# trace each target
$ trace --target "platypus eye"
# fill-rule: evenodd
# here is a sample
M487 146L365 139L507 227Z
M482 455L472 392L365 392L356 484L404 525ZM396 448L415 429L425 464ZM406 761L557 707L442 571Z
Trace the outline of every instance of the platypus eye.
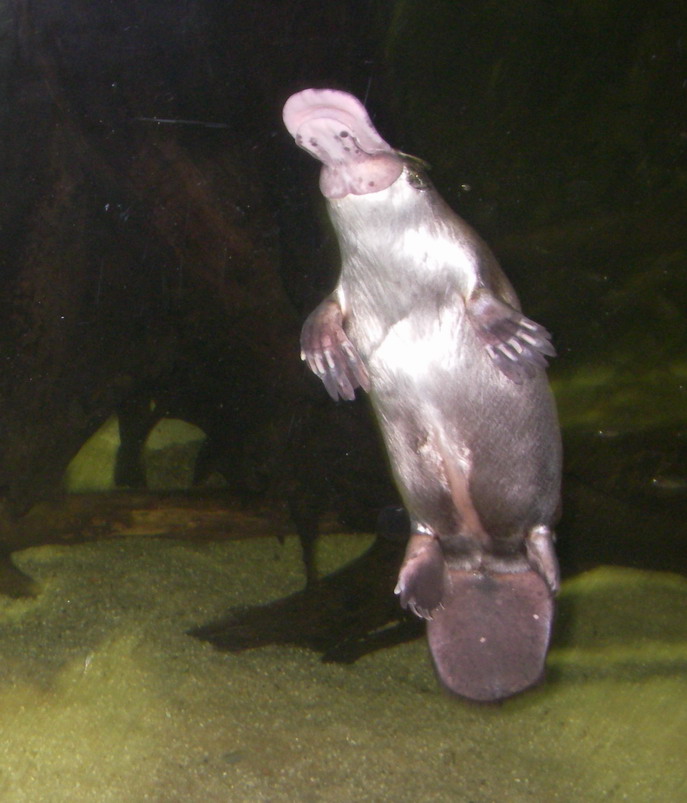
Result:
M407 179L409 184L415 189L422 190L429 188L430 183L422 170L420 170L413 166L407 166Z
M420 190L428 189L432 185L425 172L431 170L431 164L420 158L402 151L396 151L403 158L408 182L414 188Z

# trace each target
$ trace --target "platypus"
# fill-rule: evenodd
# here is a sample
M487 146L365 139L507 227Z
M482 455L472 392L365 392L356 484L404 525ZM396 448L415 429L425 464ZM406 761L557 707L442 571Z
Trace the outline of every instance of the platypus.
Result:
M301 355L334 399L353 399L357 387L367 392L383 435L397 486L410 516L411 532L396 588L402 605L427 621L428 644L438 678L448 690L471 700L488 701L503 699L536 684L543 675L559 578L553 534L560 507L561 441L555 406L546 377L547 358L555 355L548 331L522 314L516 294L487 245L442 199L427 178L424 163L392 148L374 128L361 102L348 93L329 89L307 89L289 97L282 112L286 127L298 145L321 162L320 186L340 245L341 269L337 287L306 319L301 333Z

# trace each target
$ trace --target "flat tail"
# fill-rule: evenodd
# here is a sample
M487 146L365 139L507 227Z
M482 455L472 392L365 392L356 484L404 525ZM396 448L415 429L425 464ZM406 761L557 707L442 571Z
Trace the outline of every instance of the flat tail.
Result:
M449 691L467 699L484 702L497 701L524 691L542 680L550 638L554 609L553 595L543 578L533 570L516 573L486 573L451 569L449 573L450 582L446 584L441 606L427 623L427 637L432 658L439 680Z

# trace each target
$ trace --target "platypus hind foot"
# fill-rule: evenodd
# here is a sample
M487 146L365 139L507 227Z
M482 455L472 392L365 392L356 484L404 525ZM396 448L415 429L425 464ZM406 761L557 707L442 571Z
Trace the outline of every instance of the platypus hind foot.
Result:
M433 535L422 533L413 533L410 538L395 590L403 608L408 608L420 618L431 619L435 610L440 606L444 592L444 575L446 571L444 557L439 542Z

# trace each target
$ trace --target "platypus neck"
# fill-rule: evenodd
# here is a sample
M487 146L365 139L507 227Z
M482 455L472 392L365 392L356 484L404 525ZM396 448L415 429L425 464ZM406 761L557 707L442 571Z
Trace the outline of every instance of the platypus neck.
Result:
M348 194L344 197L328 199L329 213L341 244L360 244L363 240L368 244L386 239L394 239L409 228L417 228L432 223L432 190L419 192L411 186L408 180L409 170L405 167L397 180L385 189L360 195Z
M444 203L429 183L420 188L416 186L414 168L406 166L398 179L385 190L360 196L349 195L328 201L330 217L337 233L342 257L342 279L353 279L352 274L360 272L365 281L428 283L438 282L439 286L462 295L468 295L478 283L478 255L475 251L467 229Z

